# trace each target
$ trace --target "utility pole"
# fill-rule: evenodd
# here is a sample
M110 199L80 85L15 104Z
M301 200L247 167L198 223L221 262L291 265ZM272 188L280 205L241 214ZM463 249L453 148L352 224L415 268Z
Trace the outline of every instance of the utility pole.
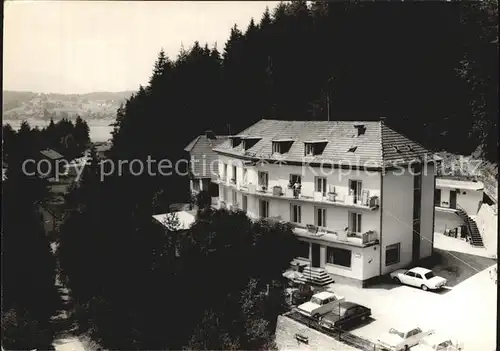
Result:
M334 77L330 77L327 81L327 89L326 93L327 105L327 120L330 121L330 91L329 86L330 82L334 79Z
M327 92L327 118L329 122L330 120L330 103L329 92Z

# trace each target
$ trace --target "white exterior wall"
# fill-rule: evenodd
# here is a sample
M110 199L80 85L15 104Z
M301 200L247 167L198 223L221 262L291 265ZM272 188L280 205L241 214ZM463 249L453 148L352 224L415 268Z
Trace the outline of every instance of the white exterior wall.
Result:
M483 204L480 209L478 213L476 218L476 222L480 231L485 246L489 254L497 256L498 225L498 219L497 215L493 209L488 204Z
M381 210L382 214L381 256L382 275L386 274L410 264L412 260L413 217L413 190L414 182L413 175L406 170L405 172L399 171L387 171L383 178L383 194ZM385 252L387 245L400 243L400 262L387 266L385 264Z
M483 197L483 190L477 190L461 189L457 194L457 208L461 208L468 214L473 216L477 214L482 203ZM436 187L441 190L441 207L448 208L450 207L450 190L456 190L444 187L442 188Z
M436 210L435 215L435 219L434 232L443 234L447 230L454 229L461 226L465 224L459 216L455 213Z
M335 186L335 190L339 199L348 194L349 180L362 180L362 190L369 190L369 196L380 196L380 172L374 172L368 173L363 171L331 169L325 167L323 174L320 168L314 168L306 166L298 166L270 164L259 166L247 167L247 181L252 184L258 185L258 171L268 172L269 176L269 190L274 186L280 186L285 190L289 184L290 174L294 174L301 175L302 194L312 196L315 188L315 177L318 176L327 178L327 185ZM219 171L222 172L224 162L227 166L229 179L232 175L232 165L237 165L237 181L241 184L243 177L243 164L241 160L227 156L219 155Z
M427 166L422 173L421 208L421 223L420 234L421 238L420 243L420 258L424 258L430 256L433 250L434 214L435 209L434 202L435 166L431 163L428 163Z

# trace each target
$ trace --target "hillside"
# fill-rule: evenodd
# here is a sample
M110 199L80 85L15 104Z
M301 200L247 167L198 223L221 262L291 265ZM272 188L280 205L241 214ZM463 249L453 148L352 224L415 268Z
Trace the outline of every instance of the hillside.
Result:
M54 94L50 93L46 94L30 92L12 91L3 91L3 120L14 120L35 119L48 120L51 118L58 119L66 117L72 119L79 115L87 120L96 119L109 119L116 117L116 111L122 102L124 102L132 93L131 91L115 92L94 92L83 94Z

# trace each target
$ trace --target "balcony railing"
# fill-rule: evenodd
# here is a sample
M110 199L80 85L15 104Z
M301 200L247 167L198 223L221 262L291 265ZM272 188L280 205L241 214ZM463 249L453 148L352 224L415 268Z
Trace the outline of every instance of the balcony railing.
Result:
M286 199L325 204L330 204L339 206L364 209L375 210L379 208L379 196L368 196L364 198L360 196L349 195L339 196L335 194L329 193L313 192L307 193L299 189L293 189L288 187L284 188L281 186L275 186L271 188L265 185L260 185L256 186L251 184L246 185L241 185L240 190L248 193L266 197L284 198Z
M335 231L313 225L307 225L292 223L294 227L294 231L297 235L310 238L321 238L322 240L341 243L350 244L357 246L366 246L372 244L376 244L378 241L378 236L377 232L372 230L362 233L355 233L347 231Z

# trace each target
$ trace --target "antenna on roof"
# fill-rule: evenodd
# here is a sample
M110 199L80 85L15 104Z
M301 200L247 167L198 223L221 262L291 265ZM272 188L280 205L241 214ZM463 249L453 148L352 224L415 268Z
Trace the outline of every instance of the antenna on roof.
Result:
M230 128L230 124L227 124L228 130L228 135L231 135Z

